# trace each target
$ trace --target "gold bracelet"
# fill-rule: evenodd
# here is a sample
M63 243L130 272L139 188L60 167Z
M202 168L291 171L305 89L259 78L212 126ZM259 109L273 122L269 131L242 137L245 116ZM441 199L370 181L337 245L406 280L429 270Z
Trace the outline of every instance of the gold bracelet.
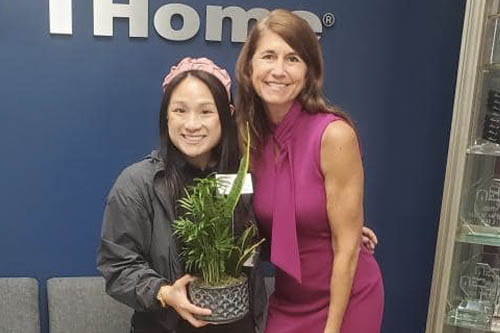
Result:
M159 290L156 296L156 298L160 303L162 307L167 307L167 303L163 294L162 290L164 286L167 286L167 284L162 284L164 285L161 285Z

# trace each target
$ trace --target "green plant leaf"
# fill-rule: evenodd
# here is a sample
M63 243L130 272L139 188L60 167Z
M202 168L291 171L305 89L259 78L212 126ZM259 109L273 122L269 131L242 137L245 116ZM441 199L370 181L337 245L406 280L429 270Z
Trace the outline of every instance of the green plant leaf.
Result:
M241 273L243 265L255 252L258 246L263 243L266 239L261 239L261 240L245 250L242 256L241 256L235 269L235 273L238 277Z
M183 214L175 220L173 225L174 233L181 243L181 249L180 254L184 262L187 271L201 276L202 283L210 285L218 285L233 278L238 278L241 273L243 263L253 254L262 241L252 244L256 234L256 229L254 225L248 227L236 240L233 234L233 216L234 210L239 200L249 165L250 145L250 135L249 128L247 125L247 145L246 150L240 162L238 173L227 197L218 191L219 181L213 174L205 178L195 179L193 185L186 187L184 197L178 201L179 207L183 209Z
M243 157L241 158L239 167L237 175L234 181L226 201L226 208L228 213L232 215L240 197L244 182L246 176L248 172L250 155L250 134L248 122L246 127L247 137L247 145Z

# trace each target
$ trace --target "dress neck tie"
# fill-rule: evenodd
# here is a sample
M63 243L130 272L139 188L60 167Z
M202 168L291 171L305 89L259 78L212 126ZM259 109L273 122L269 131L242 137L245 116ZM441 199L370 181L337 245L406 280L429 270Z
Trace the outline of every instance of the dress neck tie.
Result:
M275 127L271 137L266 141L264 149L264 158L268 161L274 161L274 169L275 175L273 220L272 227L271 256L271 262L280 269L288 274L300 283L302 282L299 250L298 245L295 207L295 187L293 167L293 147L292 143L293 131L293 127L301 113L301 105L296 101L285 116L281 123ZM275 153L275 146L277 152L277 156Z

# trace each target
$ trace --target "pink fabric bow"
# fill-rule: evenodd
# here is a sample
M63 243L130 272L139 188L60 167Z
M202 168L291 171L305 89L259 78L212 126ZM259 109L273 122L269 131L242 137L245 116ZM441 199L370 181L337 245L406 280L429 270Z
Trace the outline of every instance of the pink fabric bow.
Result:
M275 175L273 220L272 227L271 258L271 262L296 280L300 283L302 282L300 258L298 245L296 217L295 186L293 167L293 146L291 140L292 132L292 128L301 112L301 107L300 103L295 102L283 120L276 128L272 136L266 143L264 150L264 158L275 162ZM274 148L276 144L279 149L279 153L275 160Z

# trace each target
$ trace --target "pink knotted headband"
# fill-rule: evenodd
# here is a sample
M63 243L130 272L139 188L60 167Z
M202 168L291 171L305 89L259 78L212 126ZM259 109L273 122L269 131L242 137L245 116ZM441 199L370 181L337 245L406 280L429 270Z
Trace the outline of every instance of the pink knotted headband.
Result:
M231 100L231 94L230 90L231 84L231 78L226 70L218 66L212 61L209 59L204 57L200 58L196 58L186 57L180 61L177 65L171 67L170 71L165 77L162 85L164 92L167 85L171 82L173 78L181 73L192 70L199 70L204 71L216 77L222 83L225 88L228 95L228 100Z

